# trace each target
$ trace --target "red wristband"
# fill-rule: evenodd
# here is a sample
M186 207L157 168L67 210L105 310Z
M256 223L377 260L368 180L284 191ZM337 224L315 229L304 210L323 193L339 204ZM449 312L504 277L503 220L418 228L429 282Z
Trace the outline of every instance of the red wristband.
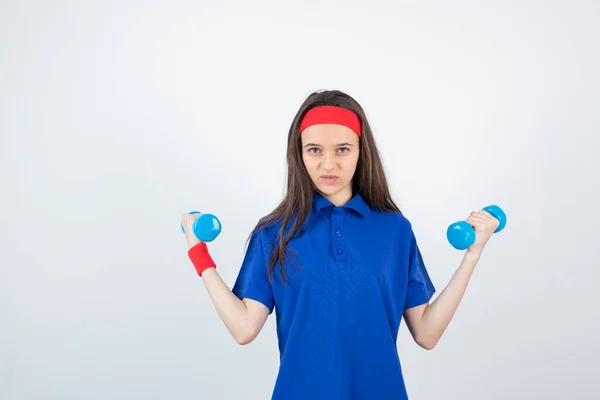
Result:
M213 267L217 268L209 253L207 246L205 242L201 242L191 247L188 251L188 255L197 272L200 277L202 274L206 269Z

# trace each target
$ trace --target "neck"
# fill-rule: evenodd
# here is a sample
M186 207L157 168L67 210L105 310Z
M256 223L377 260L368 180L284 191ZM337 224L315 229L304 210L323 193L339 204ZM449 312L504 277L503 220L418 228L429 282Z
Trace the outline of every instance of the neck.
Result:
M338 207L340 207L344 205L349 201L351 200L352 196L352 190L351 185L348 185L348 186L338 192L335 193L330 195L323 195L331 202Z

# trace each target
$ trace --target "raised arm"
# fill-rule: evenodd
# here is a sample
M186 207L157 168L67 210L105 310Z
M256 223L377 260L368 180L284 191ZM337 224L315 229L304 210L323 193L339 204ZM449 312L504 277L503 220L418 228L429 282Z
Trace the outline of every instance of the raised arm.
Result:
M269 314L269 309L263 304L257 301L246 298L240 300L225 283L215 268L209 268L203 272L202 276L206 289L217 312L223 322L237 343L244 345L253 341L257 336L263 327Z
M470 252L466 252L462 262L448 284L435 300L431 304L427 303L414 307L408 309L404 311L404 317L408 329L417 344L423 348L429 350L433 349L437 344L453 317L463 297L472 273L479 258L479 256Z
M430 350L435 347L451 321L465 293L474 269L478 262L485 246L499 224L499 221L486 211L482 210L477 212L473 211L466 221L473 226L476 233L476 242L466 250L462 261L446 287L431 304L427 303L404 310L404 318L408 328L415 342L424 348Z
M246 299L240 300L225 283L214 266L206 269L200 274L215 309L228 330L237 343L244 345L253 341L258 335L265 323L270 311L265 305L257 301L250 299ZM199 215L197 214L183 214L182 220L189 249L207 246L202 242L193 234L192 224Z

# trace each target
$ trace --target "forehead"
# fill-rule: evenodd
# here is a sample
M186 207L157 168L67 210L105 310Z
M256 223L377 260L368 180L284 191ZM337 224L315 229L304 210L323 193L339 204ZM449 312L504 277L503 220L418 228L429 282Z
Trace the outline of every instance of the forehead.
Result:
M352 130L345 126L334 124L319 124L308 127L301 134L302 143L312 143L324 145L333 145L344 142L348 142L353 144L358 143L358 135Z

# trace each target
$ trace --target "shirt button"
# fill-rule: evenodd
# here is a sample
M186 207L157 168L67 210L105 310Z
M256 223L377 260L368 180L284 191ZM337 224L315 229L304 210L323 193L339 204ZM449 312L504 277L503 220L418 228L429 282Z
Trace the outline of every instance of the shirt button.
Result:
M337 231L336 234L336 236L340 237L341 236L341 232L339 231Z
M334 215L338 213L337 212L334 208L332 211L332 215L333 213Z
M342 253L343 255L343 252L340 248L339 250L338 248L337 253L341 255Z

